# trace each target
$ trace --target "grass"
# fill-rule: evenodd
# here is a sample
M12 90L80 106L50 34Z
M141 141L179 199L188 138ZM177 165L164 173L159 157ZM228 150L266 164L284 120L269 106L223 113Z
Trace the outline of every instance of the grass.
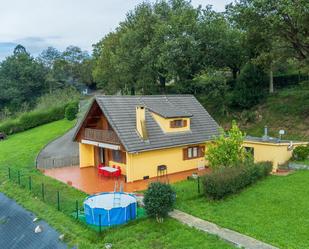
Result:
M211 201L197 194L197 183L194 181L185 181L175 184L175 188L177 192L177 208L193 215L220 225L240 232L282 248L289 248L298 249L309 248L309 238L307 233L309 230L309 171L300 171L286 177L274 176L270 176L266 180L261 181L238 194L221 201Z
M248 135L257 136L262 136L264 131L263 129L266 124L269 128L269 133L271 136L278 137L278 131L281 129L285 130L287 134L283 136L283 139L308 140L309 138L309 132L308 128L309 124L309 82L307 81L300 85L293 87L276 90L274 94L268 96L266 100L262 103L245 112L241 112L230 110L229 115L219 116L216 108L210 114L217 120L219 124L226 128L230 127L231 123L231 120L236 119L242 130L246 132ZM251 116L250 117L249 121L247 115Z
M80 222L71 217L71 214L74 210L75 200L83 200L86 194L67 185L45 176L35 169L35 158L40 149L48 142L61 135L67 130L73 126L75 122L61 120L10 136L7 140L0 142L0 191L16 201L27 209L33 212L39 217L45 220L52 226L65 235L66 242L71 246L76 245L81 249L103 248L104 243L112 243L114 248L152 248L156 249L167 248L213 248L224 249L233 247L225 242L215 237L185 226L172 219L167 219L163 224L159 224L152 220L148 219L141 219L124 226L107 230L99 234ZM56 206L56 190L60 191L62 212L57 211ZM46 192L45 197L45 201L42 201L40 189L42 181L45 185ZM7 173L7 166L12 169L12 176L15 180L15 182L8 180ZM16 184L17 178L16 171L21 170L21 187ZM32 175L32 191L29 191L28 180L28 175Z
M295 161L295 163L307 165L309 166L309 159L304 159L306 160L299 161Z

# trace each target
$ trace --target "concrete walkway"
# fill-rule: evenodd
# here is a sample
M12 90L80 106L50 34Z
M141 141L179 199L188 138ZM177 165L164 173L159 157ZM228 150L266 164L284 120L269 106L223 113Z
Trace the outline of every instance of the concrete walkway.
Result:
M178 210L173 210L169 215L180 222L189 226L208 233L211 234L216 235L222 239L227 241L235 245L240 248L253 249L278 249L278 248L265 243L248 236L239 233L225 228L220 227L215 224L201 219L188 214Z

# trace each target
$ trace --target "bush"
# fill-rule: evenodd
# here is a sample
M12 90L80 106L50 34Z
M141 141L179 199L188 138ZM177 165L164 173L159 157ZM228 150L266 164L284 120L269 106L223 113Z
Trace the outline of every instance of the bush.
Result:
M215 169L223 167L233 167L245 161L249 155L245 150L242 145L243 143L244 135L238 127L235 121L233 121L231 129L226 134L222 131L220 135L215 140L213 144L209 144L206 156L206 160L207 159L211 168Z
M300 146L296 147L293 151L293 159L301 161L307 159L309 156L309 145L305 146Z
M5 133L9 135L12 134L30 129L35 127L41 125L58 120L62 119L64 118L64 114L65 106L60 106L62 107L55 107L48 110L39 110L26 113L22 114L19 118L15 119L10 119L0 124L0 131Z
M73 120L75 119L78 112L78 102L73 102L69 104L68 104L66 108L65 109L65 117L69 120Z
M235 88L233 94L232 104L237 107L244 108L248 109L260 103L262 99L266 96L267 92L266 90L267 86L267 76L261 67L258 66L251 63L247 63L242 70L237 80Z
M256 163L258 164L248 163L237 167L229 168L222 168L219 170L206 175L203 178L204 192L207 197L211 199L221 199L227 196L238 192L242 189L249 185L254 183L259 180L267 176L271 172L272 168L272 163L268 162L264 162L262 163Z
M174 191L173 190L170 185L161 183L159 182L153 182L155 183L151 183L146 192L144 196L144 201L146 213L151 217L152 217L156 218L158 222L162 222L164 217L168 216L168 212L172 211L173 209L176 198L174 197L176 196Z

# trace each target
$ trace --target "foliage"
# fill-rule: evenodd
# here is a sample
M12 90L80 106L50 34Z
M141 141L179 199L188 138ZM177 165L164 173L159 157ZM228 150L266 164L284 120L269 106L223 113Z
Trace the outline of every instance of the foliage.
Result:
M58 89L50 93L45 94L38 98L35 108L35 110L44 110L48 109L52 107L62 106L66 105L71 102L75 102L79 100L80 96L80 94L76 89L72 87L62 89Z
M169 212L173 210L176 195L170 185L161 183L159 182L152 182L145 193L144 198L145 209L147 214L151 217L152 217L156 218L158 222L163 222L163 218L167 217L168 213Z
M27 130L38 126L58 120L60 120L64 118L65 110L65 105L61 106L55 107L49 109L41 110L37 110L30 112L22 114L19 118L15 119L9 119L1 123L0 124L0 131L5 133L8 134L12 134Z
M309 145L305 146L297 146L293 151L293 159L301 161L308 159L309 155Z
M70 121L75 119L77 115L78 111L78 102L74 102L70 103L66 106L65 111L65 116L67 120L71 120Z
M245 109L250 108L259 103L265 98L266 94L266 75L261 67L258 66L251 63L248 63L242 70L239 77L236 82L236 85L233 96L233 105L240 107Z
M221 199L229 195L234 194L238 192L242 189L249 185L254 183L259 180L267 176L271 172L272 168L272 163L261 163L257 164L247 163L246 164L231 168L222 168L219 170L206 175L203 177L204 193L208 198L213 199Z
M30 105L34 105L36 98L43 94L46 88L45 83L45 77L47 72L44 69L43 65L39 63L25 51L25 49L18 48L13 55L8 57L0 63L0 87L1 91L0 100L0 109L6 107L13 111L17 111L22 104L26 102L30 104Z
M248 156L243 147L242 146L244 135L238 127L235 121L233 121L231 129L225 134L222 130L220 136L216 137L213 143L208 146L206 157L208 161L210 166L214 169L219 169L223 167L234 167L245 160Z
M226 79L222 72L218 71L209 70L208 72L204 72L196 77L194 79L191 85L194 87L194 93L196 94L202 92L206 93L201 97L204 104L210 105L219 113L226 114L229 104L229 99L228 92L229 88L227 84Z
M294 52L294 56L301 60L307 60L309 55L309 46L308 35L309 29L308 25L307 13L309 5L307 0L301 0L296 2L292 0L280 0L276 1L260 0L246 0L242 1L238 1L230 5L228 9L231 16L240 27L255 35L256 36L281 40L285 43L286 48L291 50Z

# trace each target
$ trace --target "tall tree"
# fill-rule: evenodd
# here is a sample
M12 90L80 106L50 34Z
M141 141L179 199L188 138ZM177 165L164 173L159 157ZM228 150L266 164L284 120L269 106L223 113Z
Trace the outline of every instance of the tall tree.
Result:
M34 103L35 99L46 91L46 86L45 82L46 74L47 73L42 64L38 62L27 52L25 48L19 45L15 49L13 55L6 58L0 65L0 86L1 90L0 101L0 110L5 106L9 106L11 110L18 110L22 104L26 102L32 104Z

